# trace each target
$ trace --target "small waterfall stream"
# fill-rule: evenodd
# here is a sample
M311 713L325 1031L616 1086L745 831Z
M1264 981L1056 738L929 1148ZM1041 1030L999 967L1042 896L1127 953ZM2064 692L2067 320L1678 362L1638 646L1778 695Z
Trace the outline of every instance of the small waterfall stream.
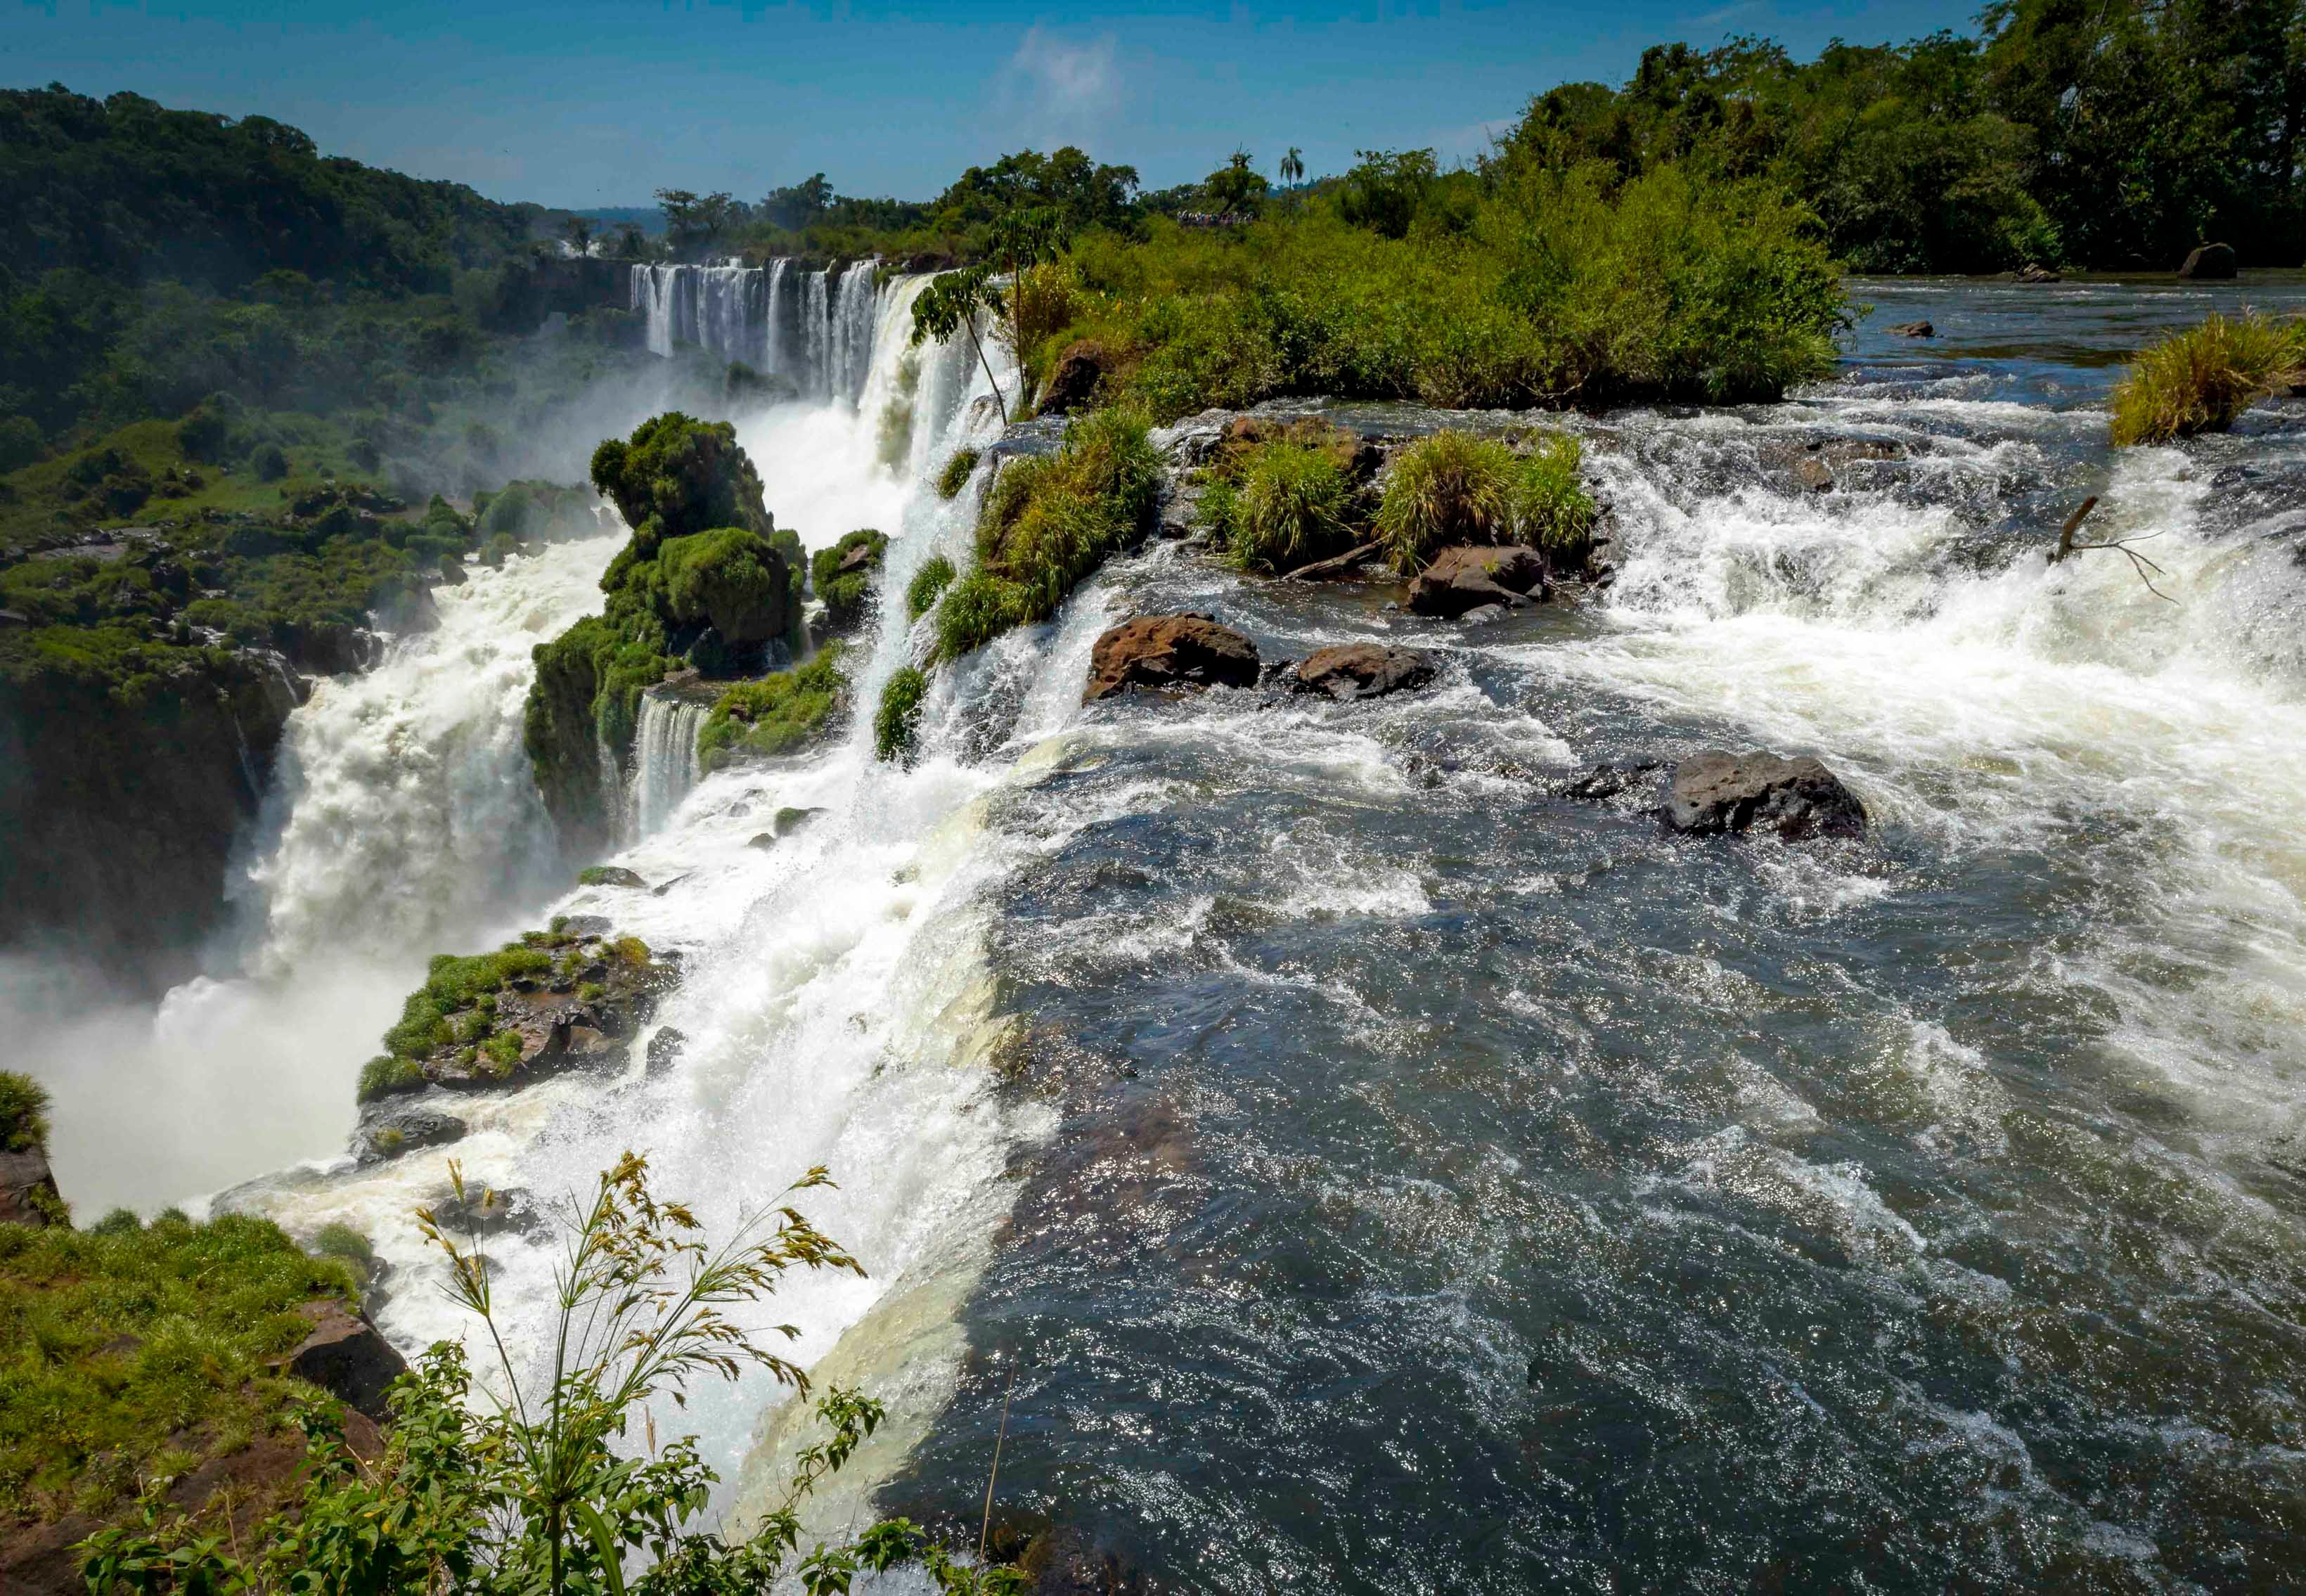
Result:
M642 840L660 831L696 783L700 773L698 740L709 712L705 704L654 691L643 696L632 756L632 769L622 784L623 835L628 842Z

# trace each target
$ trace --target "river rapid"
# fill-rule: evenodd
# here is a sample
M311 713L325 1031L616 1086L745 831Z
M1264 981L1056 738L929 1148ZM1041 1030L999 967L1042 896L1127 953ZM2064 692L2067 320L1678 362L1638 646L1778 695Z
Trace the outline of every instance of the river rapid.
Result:
M143 1182L132 1201L217 1191L302 1233L354 1222L389 1263L378 1322L405 1347L459 1332L408 1213L445 1187L443 1151L359 1169L337 1154L357 1069L432 951L477 947L551 913L601 915L688 961L659 1019L689 1038L677 1064L457 1101L467 1176L516 1193L516 1223L483 1239L514 1324L538 1328L557 1245L541 1211L631 1145L717 1227L821 1163L842 1183L809 1209L870 1274L793 1282L772 1305L820 1376L867 1386L894 1415L820 1511L827 1525L880 1510L973 1525L999 1439L995 1518L1015 1538L1050 1527L1160 1590L2276 1589L2305 1545L2306 852L2306 405L2277 401L2222 439L2113 455L2101 405L2122 357L2156 329L2240 303L2306 309L2306 283L2256 275L2237 285L1857 283L1874 305L1835 380L1775 406L1573 416L1622 567L1607 592L1468 628L1389 610L1385 587L1247 583L1192 545L1156 542L1106 566L1057 615L938 675L910 770L872 761L868 707L920 642L887 602L855 656L856 718L828 748L704 779L653 767L619 862L652 886L565 890L518 750L526 646L585 610L616 539L561 546L443 596L444 628L303 709L245 876L252 937L243 971L169 997L239 1012L200 1060L160 1034L140 1056L261 1099L277 1086L337 1106ZM954 447L998 436L968 350L907 351L908 282L882 287L859 387L740 420L776 517L816 548L862 525L892 533L884 591L969 544L972 490L947 504L923 485ZM1362 637L1437 650L1435 687L1359 705L1221 692L1181 704L1079 704L1092 640L1119 616L1207 611L1280 658ZM1867 839L1802 847L1667 839L1645 815L1555 795L1576 771L1725 747L1820 755L1871 810ZM697 1389L688 1406L741 1526L801 1430L765 1381ZM2114 551L2045 564L2057 523L2096 493L2087 538L2139 538L2154 586ZM1375 431L1427 431L1450 418L1409 407L1330 409ZM99 1162L61 1071L62 1174ZM783 807L823 812L769 848L752 845Z

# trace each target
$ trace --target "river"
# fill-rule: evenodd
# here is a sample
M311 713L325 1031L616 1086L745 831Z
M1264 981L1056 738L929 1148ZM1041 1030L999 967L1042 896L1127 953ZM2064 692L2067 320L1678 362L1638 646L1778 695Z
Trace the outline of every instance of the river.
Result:
M1189 545L1157 542L1106 568L1058 615L939 675L913 769L875 764L864 715L833 748L698 782L618 859L663 891L541 890L516 849L455 934L391 892L347 923L278 847L250 877L301 943L350 922L406 951L551 912L601 914L689 960L662 1019L691 1039L673 1071L560 1082L472 1106L467 1172L541 1205L633 1144L718 1223L820 1162L842 1182L811 1215L865 1259L870 1279L803 1282L777 1299L805 1360L884 1396L896 1419L824 1511L973 1519L1004 1425L995 1515L1025 1533L1053 1523L1164 1590L2272 1588L2306 1542L2306 1417L2294 1377L2306 1303L2306 407L2284 401L2197 445L2111 454L2101 403L2128 349L2213 307L2306 308L2296 276L2228 284L1875 282L1839 378L1775 406L1574 418L1623 567L1608 593L1469 629L1387 610L1383 588L1248 584ZM889 592L934 552L966 550L969 514L920 484L982 419L965 363L907 375L888 289L859 400L781 407L741 425L778 516L817 547L857 525L891 531ZM1353 706L1222 693L1179 704L1079 704L1090 642L1120 614L1209 611L1277 658L1359 637L1435 648L1447 662L1431 690ZM1576 771L1723 746L1820 755L1865 798L1869 837L1805 848L1669 840L1644 815L1555 795ZM354 1172L326 1144L233 1196L303 1231L352 1219L395 1266L380 1323L407 1345L456 1331L406 1214L443 1182L439 1154ZM691 1398L740 1520L792 1431L752 1383ZM488 1240L515 1314L541 1312L551 1237L518 1227ZM2154 586L2114 551L2045 564L2056 524L2091 493L2090 539L2139 538ZM885 605L856 683L867 706L917 641ZM309 1061L346 1095L369 1042L342 1036ZM1338 418L1398 433L1441 424L1433 412L1353 405ZM878 425L893 397L933 391L901 448ZM781 807L824 811L771 849L748 845ZM1832 463L1826 491L1790 469L1805 456ZM558 593L541 560L508 573Z

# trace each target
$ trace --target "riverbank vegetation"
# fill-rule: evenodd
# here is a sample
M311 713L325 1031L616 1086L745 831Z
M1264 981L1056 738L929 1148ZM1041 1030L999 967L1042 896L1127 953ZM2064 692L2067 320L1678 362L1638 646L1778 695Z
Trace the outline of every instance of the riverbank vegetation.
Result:
M2112 395L2112 440L2118 446L2158 443L2228 429L2244 410L2272 394L2306 379L2306 320L2272 320L2249 312L2232 320L2216 313L2196 327L2173 333L2140 353Z
M381 1457L354 1459L325 1409L307 1413L300 1500L230 1541L171 1513L155 1489L149 1522L101 1532L87 1543L91 1589L399 1591L433 1590L447 1573L460 1591L633 1592L635 1596L768 1590L785 1575L810 1592L844 1592L862 1574L912 1565L944 1596L1015 1596L1028 1583L1016 1568L964 1565L909 1520L886 1520L802 1554L799 1510L812 1491L843 1467L884 1417L880 1404L852 1391L828 1389L814 1406L825 1433L795 1457L787 1489L748 1539L732 1544L702 1524L716 1477L693 1436L656 1443L655 1412L679 1412L699 1382L756 1372L807 1399L809 1377L774 1348L792 1327L752 1328L756 1310L793 1271L864 1273L861 1265L793 1206L801 1193L832 1184L817 1168L715 1245L686 1205L652 1191L645 1160L628 1153L584 1197L570 1195L559 1215L568 1242L552 1283L558 1317L534 1344L555 1349L542 1380L504 1348L533 1344L500 1323L489 1259L429 1209L418 1221L444 1261L448 1293L485 1330L472 1344L497 1349L488 1388L511 1395L479 1400L464 1343L438 1342L391 1392L393 1421ZM478 1196L450 1165L454 1206L468 1211Z

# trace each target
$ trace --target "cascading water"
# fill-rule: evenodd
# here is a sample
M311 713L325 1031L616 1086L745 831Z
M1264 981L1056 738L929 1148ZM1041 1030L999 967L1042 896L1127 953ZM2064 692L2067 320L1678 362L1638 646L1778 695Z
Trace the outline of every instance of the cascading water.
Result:
M636 841L649 836L662 828L699 779L698 739L708 714L706 705L660 693L643 696L632 758L632 771L622 785L625 837Z
M636 265L632 269L629 305L646 318L648 348L663 356L687 346L789 380L805 401L857 403L874 367L879 302L885 296L876 260L856 260L838 273L797 270L790 260L779 258L763 269L725 265Z

